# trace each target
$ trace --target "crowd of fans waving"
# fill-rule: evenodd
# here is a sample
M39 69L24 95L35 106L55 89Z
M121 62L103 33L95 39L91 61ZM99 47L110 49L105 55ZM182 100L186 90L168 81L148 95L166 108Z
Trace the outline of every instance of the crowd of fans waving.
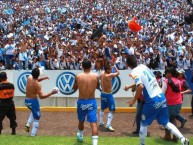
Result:
M16 0L8 1L2 0L0 6L0 69L30 70L36 67L41 67L47 70L82 70L81 63L84 58L89 58L92 62L92 70L98 70L103 69L106 64L110 61L114 63L118 69L122 70L127 69L126 62L126 56L129 54L136 55L139 64L144 64L154 70L164 70L168 67L174 66L179 69L189 69L193 68L193 61L192 57L193 51L193 27L187 24L181 25L184 20L184 16L193 10L186 2L167 0L79 0L58 0L54 1L44 0ZM143 27L139 32L132 32L128 27L128 23L133 17L137 17L137 22ZM92 34L100 27L103 22L104 24L101 36L91 39Z

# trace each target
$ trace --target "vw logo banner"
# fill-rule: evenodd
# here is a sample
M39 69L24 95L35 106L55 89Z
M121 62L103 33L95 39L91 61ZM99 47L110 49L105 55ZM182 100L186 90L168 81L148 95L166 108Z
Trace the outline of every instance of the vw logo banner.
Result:
M52 97L78 97L78 91L74 90L73 87L75 80L76 75L82 71L76 70L78 71L60 70L52 71L48 70L44 70L44 76L48 76L49 78L49 80L45 80L41 82L43 93L48 93L53 90L54 87L58 87L61 93L57 94L56 94ZM120 75L112 80L112 92L114 95L114 97L128 97L133 96L132 92L130 91L125 92L123 89L125 85L126 85L134 83L134 81L127 75L131 72L127 70L123 71L121 71ZM31 71L10 71L9 74L13 76L13 82L15 86L15 96L25 96L26 90L26 85L28 76L31 74ZM100 88L96 90L95 96L96 98L100 98L101 85Z
M56 82L56 86L59 88L60 92L64 94L64 95L68 95L73 94L76 90L73 89L73 87L75 80L75 74L74 74L70 72L65 72L61 74L60 74L57 79Z

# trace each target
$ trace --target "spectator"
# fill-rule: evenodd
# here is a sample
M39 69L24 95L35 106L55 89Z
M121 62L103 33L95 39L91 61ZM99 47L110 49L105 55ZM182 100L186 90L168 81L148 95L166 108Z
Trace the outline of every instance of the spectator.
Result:
M86 1L82 1L81 4L76 1L70 1L67 3L62 0L59 4L55 1L50 2L40 1L31 1L27 3L24 1L16 2L2 1L2 4L8 4L10 8L14 10L14 14L10 15L5 13L1 13L0 26L0 60L5 61L5 69L12 69L15 57L19 53L14 54L18 48L18 45L22 45L23 42L27 47L25 51L21 48L20 52L27 52L27 58L18 57L20 61L20 68L27 69L28 67L27 63L31 66L33 57L39 57L43 54L43 65L45 68L45 62L49 63L53 53L58 64L63 55L64 59L70 55L72 59L68 59L66 68L71 69L79 69L79 61L81 61L85 58L94 59L96 67L103 69L107 61L114 59L116 52L117 54L117 65L121 69L127 69L124 59L126 54L135 54L138 59L138 64L144 64L153 69L164 69L171 66L186 69L193 68L193 67L192 58L193 51L191 46L193 45L192 36L193 28L186 24L179 26L178 24L187 13L191 11L191 7L188 6L187 3L180 3L167 0L163 1L146 1L142 3L140 0L133 1L127 0L119 2L119 6L115 7L117 1L113 0L109 4L106 0L102 1L96 0L88 5ZM132 32L127 25L128 21L135 15L139 24L144 28L137 33ZM102 22L105 22L102 32L102 37L93 39L90 38L94 31L101 26ZM154 56L156 59L159 54L160 60L158 61L153 60ZM44 69L53 69L50 64ZM1 7L0 12L4 11L6 7ZM62 12L65 6L65 16ZM164 15L162 11L163 7L168 9L164 10ZM167 65L163 57L163 56L167 59ZM55 69L59 69L61 68L55 65ZM88 10L92 8L93 14ZM79 59L75 59L78 55L80 55ZM81 10L87 9L86 13ZM184 61L180 60L182 55ZM114 15L109 16L109 12ZM151 53L157 53L152 55Z
M166 78L163 82L162 86L162 90L166 97L168 108L169 117L169 121L175 125L176 125L176 119L175 121L176 115L179 115L182 105L182 98L180 90L181 90L181 84L179 80L177 78L177 73L175 69L176 68L170 67L165 70L165 78ZM174 134L173 138L171 138L171 134L169 130L165 129L165 133L164 140L172 141L170 140L172 140L176 142L179 140L177 138Z

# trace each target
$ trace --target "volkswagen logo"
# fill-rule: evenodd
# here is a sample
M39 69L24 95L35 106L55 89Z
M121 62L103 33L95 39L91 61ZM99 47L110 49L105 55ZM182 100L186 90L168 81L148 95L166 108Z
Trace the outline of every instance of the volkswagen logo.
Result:
M56 86L59 88L60 92L66 95L68 95L72 94L76 92L77 91L73 89L73 87L75 80L75 74L74 74L70 72L65 72L61 74L60 74L57 79L56 82Z
M17 85L19 89L22 93L26 94L26 90L27 78L32 74L29 72L24 72L26 73L22 73L19 77L17 83Z
M118 92L121 86L121 82L119 76L118 76L114 78L113 77L112 84L112 94L114 94ZM102 87L100 86L99 90L102 91Z

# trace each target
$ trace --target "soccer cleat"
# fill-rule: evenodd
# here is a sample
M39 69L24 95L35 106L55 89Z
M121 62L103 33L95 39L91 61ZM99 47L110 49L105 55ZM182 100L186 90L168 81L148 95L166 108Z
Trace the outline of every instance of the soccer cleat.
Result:
M182 129L187 121L187 118L186 120L185 118L183 122L181 122L181 127Z
M188 139L186 137L184 141L182 144L183 145L189 145L190 143Z
M113 130L112 126L107 126L105 127L107 131L114 132L114 128Z
M135 135L139 135L139 131L133 131L132 134Z
M25 131L29 133L30 129L30 127L26 125L25 127Z
M31 134L31 137L35 137L36 135L35 134Z
M83 141L83 136L80 136L79 132L77 132L77 140L81 142Z

